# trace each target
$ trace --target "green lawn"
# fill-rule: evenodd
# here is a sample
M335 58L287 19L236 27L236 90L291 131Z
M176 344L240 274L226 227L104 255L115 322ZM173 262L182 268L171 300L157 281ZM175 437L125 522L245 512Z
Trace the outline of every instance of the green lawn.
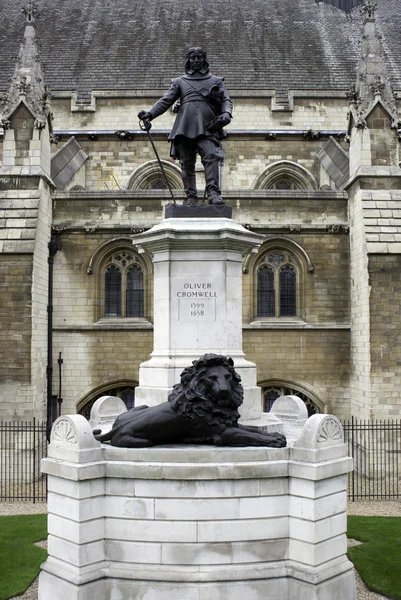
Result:
M401 600L401 517L374 517L348 516L348 537L363 542L363 544L348 549L348 555L369 589L376 591L394 599Z
M34 543L47 538L47 514L37 515L0 516L0 600L5 600L13 596L23 593L39 573L41 563L45 561L47 556L47 551L34 545Z

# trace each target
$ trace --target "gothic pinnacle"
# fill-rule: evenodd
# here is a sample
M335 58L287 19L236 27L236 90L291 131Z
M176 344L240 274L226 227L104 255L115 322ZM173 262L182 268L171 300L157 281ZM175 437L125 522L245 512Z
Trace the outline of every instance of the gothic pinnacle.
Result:
M25 14L26 18L26 23L32 24L31 23L35 22L37 15L38 17L38 12L37 7L34 1L30 0L29 0L27 6L23 8L22 9L22 13Z
M51 121L50 98L50 91L45 85L44 79L39 58L34 23L39 14L34 0L29 0L22 11L26 18L25 32L21 42L19 53L15 65L14 75L11 80L9 88L3 103L3 109L0 113L0 117L7 128L11 116L21 101L24 103L35 119L35 127L43 130L47 121Z
M377 8L377 3L373 0L364 0L360 10L361 10L361 14L366 18L373 19L375 18L375 12Z

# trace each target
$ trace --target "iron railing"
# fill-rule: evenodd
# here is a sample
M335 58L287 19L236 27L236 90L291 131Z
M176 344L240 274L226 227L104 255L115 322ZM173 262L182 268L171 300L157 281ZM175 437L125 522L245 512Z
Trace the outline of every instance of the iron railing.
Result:
M362 420L354 418L342 422L345 438L348 449L348 455L354 459L354 469L348 478L348 496L351 501L366 499L375 500L400 498L401 494L400 469L401 443L401 420Z
M342 422L349 456L354 459L354 471L348 476L348 496L351 501L366 499L396 499L401 497L401 470L400 466L401 448L401 420L360 420L354 418ZM41 474L40 460L47 455L46 422L40 422L35 419L25 422L8 422L0 421L0 501L47 501L47 477Z
M41 474L40 465L41 459L47 456L46 422L39 422L34 417L32 421L21 422L10 422L0 421L0 501L9 501L47 501L47 477Z

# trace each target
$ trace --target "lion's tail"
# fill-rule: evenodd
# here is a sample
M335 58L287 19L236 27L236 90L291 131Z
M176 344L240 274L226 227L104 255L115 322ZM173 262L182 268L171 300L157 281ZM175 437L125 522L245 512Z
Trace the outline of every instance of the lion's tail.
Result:
M110 441L112 436L112 430L104 434L101 433L101 429L96 429L92 432L96 440L103 442L104 441Z

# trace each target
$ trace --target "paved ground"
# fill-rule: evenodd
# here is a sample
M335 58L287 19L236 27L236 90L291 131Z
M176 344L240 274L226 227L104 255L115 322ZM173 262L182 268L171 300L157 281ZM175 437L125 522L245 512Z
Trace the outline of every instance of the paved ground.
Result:
M399 501L374 501L352 502L348 503L348 514L352 515L371 516L394 516L401 517L401 500ZM8 503L0 502L0 515L27 514L36 514L46 512L47 509L46 504L41 503L33 504L21 502ZM357 592L357 600L383 600L384 596L369 591L357 573L356 572ZM37 600L38 596L38 583L36 579L23 595L16 596L14 600ZM356 542L350 541L350 545Z

